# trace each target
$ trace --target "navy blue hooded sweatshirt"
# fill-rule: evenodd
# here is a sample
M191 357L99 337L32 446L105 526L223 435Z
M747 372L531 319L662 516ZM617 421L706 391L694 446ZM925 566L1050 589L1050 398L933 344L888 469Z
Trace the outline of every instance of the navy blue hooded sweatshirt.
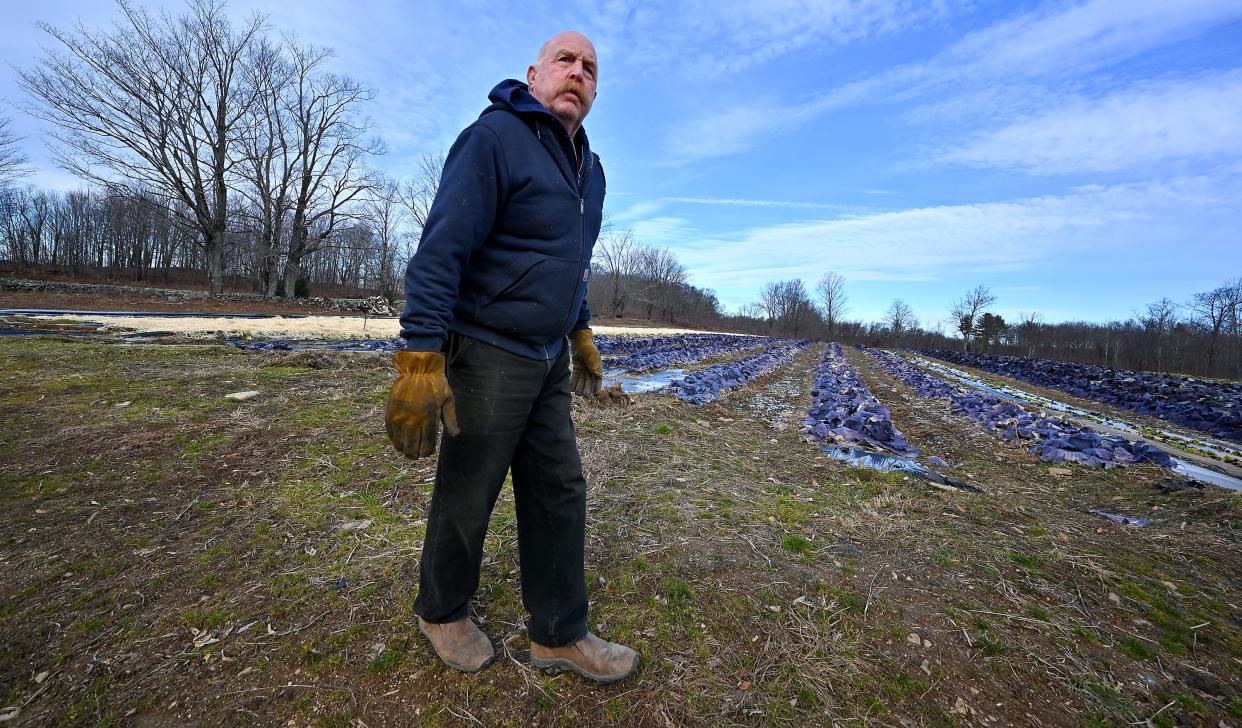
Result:
M529 93L527 85L511 79L498 84L489 95L492 104L461 133L447 155L439 186L418 245L406 271L406 305L401 321L401 335L410 351L444 351L450 329L528 358L550 360L559 354L569 331L586 327L591 315L586 302L590 260L601 224L606 181L597 156L590 151L585 132L577 131L582 161L578 166L575 146L561 122Z

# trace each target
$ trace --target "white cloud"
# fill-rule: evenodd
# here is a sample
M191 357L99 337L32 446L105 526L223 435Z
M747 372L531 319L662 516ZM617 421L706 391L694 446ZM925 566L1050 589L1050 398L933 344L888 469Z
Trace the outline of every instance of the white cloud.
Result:
M601 51L608 49L612 55L625 57L626 65L641 74L667 73L672 67L696 77L730 75L800 50L844 45L863 38L884 36L907 30L947 16L960 0L929 2L918 0L765 0L761 2L725 3L703 0L658 5L636 1L614 0L586 13L596 31L592 34Z
M995 24L962 40L947 55L975 72L989 72L996 75L1016 74L1033 76L1069 70L1076 74L1138 54L1148 49L1185 39L1212 25L1242 17L1242 6L1234 0L1092 0L1065 6L1057 5L1053 11L1038 11Z
M768 135L794 130L831 111L865 103L890 102L934 97L936 101L920 114L962 117L980 98L987 102L987 116L1009 118L1057 96L1030 85L1029 80L1071 78L1192 36L1209 27L1242 18L1242 5L1234 0L1093 0L1068 6L1058 4L994 24L969 35L928 61L903 65L824 91L809 99L793 103L751 98L744 104L723 108L675 124L665 145L669 162L676 164L734 154L749 149ZM1001 80L1019 87L1001 91L994 85Z
M638 202L611 216L612 221L620 223L630 220L640 220L648 217L671 204L736 207L786 209L847 210L847 206L809 201L767 199L696 197L668 197Z
M834 204L792 200L775 200L735 198L679 197L664 198L665 202L704 205L720 206L762 207L796 209L843 209L844 206Z
M1097 99L1074 99L1062 107L978 136L964 145L941 154L941 160L981 166L1013 167L1037 173L1095 172L1120 170L1147 163L1192 158L1214 159L1242 154L1242 72L1234 71L1176 83L1148 84Z
M663 203L659 200L654 200L650 201L641 201L633 204L618 213L610 214L611 220L615 223L621 223L628 220L641 219L653 215L663 207Z
M1009 201L936 206L759 227L725 235L706 235L682 218L657 218L634 225L643 243L671 247L690 272L696 284L717 289L728 306L743 303L764 281L792 277L812 278L829 269L843 274L851 281L925 282L951 279L957 276L1040 269L1076 261L1103 268L1112 256L1161 254L1171 246L1185 244L1176 223L1187 215L1231 217L1237 214L1240 185L1236 176L1184 178L1130 185L1080 187L1064 195L1023 198ZM1210 225L1200 229L1198 245L1218 244Z

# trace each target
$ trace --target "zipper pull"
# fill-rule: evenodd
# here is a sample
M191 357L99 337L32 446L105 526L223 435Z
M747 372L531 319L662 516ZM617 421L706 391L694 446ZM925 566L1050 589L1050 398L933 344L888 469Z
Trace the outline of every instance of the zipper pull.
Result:
M584 199L580 197L580 214L584 215Z

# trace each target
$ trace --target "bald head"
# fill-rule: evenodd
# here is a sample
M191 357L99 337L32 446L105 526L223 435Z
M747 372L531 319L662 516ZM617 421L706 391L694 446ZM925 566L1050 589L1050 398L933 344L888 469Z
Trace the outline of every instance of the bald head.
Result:
M595 55L595 50L591 41L584 35L576 31L565 31L554 36L544 43L539 50L535 63L536 66L543 62L550 53L554 52L559 44L571 40L584 46L589 49L593 58Z
M555 35L542 45L534 64L528 68L527 81L531 94L560 120L572 138L589 112L597 93L598 64L594 45L582 34L572 30Z

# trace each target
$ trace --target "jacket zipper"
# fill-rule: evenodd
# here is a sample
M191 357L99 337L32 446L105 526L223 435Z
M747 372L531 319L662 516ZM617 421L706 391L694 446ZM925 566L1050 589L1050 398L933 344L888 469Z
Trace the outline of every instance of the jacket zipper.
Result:
M582 271L585 248L585 189L590 177L591 167L593 156L588 154L584 156L582 174L578 176L578 190L580 206L580 234L578 268ZM566 323L572 327L577 313L574 308L572 299L571 301ZM576 284L580 286L584 284L580 276ZM582 306L579 302L579 311ZM578 290L576 285L575 295Z
M590 172L593 159L592 155L586 155L583 161L583 173L573 175L578 184L576 192L580 202L580 231L578 269L582 269L585 245L585 186L590 177ZM574 171L574 166L566 160L564 152L554 134L552 143L559 151L560 158L566 162L570 170ZM574 300L571 299L565 322L572 327L575 313L573 306ZM537 126L537 136L542 142L541 126ZM578 285L583 284L580 277L574 290L576 295Z

